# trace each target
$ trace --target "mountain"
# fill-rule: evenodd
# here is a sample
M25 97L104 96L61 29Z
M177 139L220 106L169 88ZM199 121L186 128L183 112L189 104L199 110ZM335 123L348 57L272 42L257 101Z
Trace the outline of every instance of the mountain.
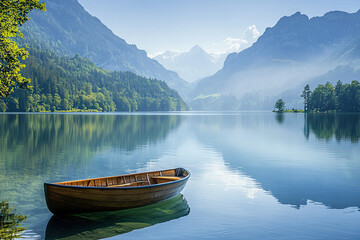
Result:
M77 0L45 0L47 12L34 11L30 13L31 20L26 23L21 29L24 34L24 41L30 42L59 54L65 56L73 56L77 54L92 61L98 66L107 70L130 71L138 75L157 79L165 81L170 87L182 92L186 89L187 83L179 77L177 73L170 71L166 69L156 61L147 57L147 52L138 49L135 45L126 44L126 41L113 34L100 20L92 16L79 4Z
M142 77L130 72L112 72L98 67L89 60L78 55L74 57L60 57L48 50L30 48L30 57L23 62L27 65L22 71L23 76L32 79L31 84L33 91L17 89L8 99L0 100L0 111L17 112L72 111L95 111L99 112L130 111L160 111L189 110L186 104L175 90L169 88L167 84L163 81Z
M238 101L233 101L232 105L227 107L231 109L271 109L274 103L273 99L281 97L284 92L288 92L306 84L316 78L327 75L340 66L356 66L360 58L360 11L353 14L337 11L327 13L323 16L310 18L298 12L291 16L281 18L274 27L266 29L263 35L250 47L239 53L231 53L226 59L223 68L212 76L202 79L192 93L192 105L197 109L209 108L209 104L213 106L222 106L228 97L236 97ZM299 91L295 94L301 102Z
M191 83L202 78L209 76L215 73L222 68L226 55L227 54L209 54L203 50L200 46L196 45L187 52L181 53L167 51L162 54L158 55L153 59L155 59L169 70L172 70L178 73L180 77Z

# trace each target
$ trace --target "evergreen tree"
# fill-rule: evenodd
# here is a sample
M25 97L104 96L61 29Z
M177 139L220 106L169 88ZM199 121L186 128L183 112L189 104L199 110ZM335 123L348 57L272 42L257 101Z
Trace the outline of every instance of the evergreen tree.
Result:
M304 97L304 110L306 113L309 109L309 100L311 93L311 91L309 85L307 84L304 88L304 90L301 96L303 99Z
M339 80L336 85L335 87L336 101L336 110L341 111L343 108L344 110L343 102L344 104L344 87L341 81Z

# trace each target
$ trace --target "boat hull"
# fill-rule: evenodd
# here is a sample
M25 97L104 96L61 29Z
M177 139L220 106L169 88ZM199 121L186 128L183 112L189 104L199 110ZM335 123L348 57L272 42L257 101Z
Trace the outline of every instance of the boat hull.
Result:
M106 187L93 187L73 186L54 184L44 183L45 196L47 205L50 211L54 214L58 215L84 213L90 212L109 211L132 208L143 206L164 200L176 196L182 191L188 179L188 176L180 180L159 184L136 187L116 187L112 188Z

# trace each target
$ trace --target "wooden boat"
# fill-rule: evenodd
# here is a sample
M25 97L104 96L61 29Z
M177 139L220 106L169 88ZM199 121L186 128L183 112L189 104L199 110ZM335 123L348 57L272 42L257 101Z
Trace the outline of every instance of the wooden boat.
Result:
M173 169L116 176L54 183L44 183L44 187L46 202L49 209L52 213L58 215L117 210L138 207L150 204L170 198L179 194L184 187L190 175L188 171L182 168Z

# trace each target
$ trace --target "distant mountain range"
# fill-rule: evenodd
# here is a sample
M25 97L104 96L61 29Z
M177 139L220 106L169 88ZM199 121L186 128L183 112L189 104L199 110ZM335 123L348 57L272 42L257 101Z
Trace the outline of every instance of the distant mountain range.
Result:
M198 109L271 109L277 98L284 97L288 103L287 107L301 107L301 100L300 96L302 89L307 83L311 83L314 88L316 84L341 80L345 82L360 78L360 72L357 67L360 57L360 11L352 14L338 11L328 13L321 17L314 17L310 19L305 15L298 12L291 16L281 18L274 27L266 29L263 35L249 48L239 53L232 53L226 59L223 68L212 76L202 79L192 93L192 107Z
M278 98L284 98L287 108L302 108L301 92L304 86L309 83L312 88L327 81L334 83L341 79L344 83L360 79L360 11L353 13L348 13L337 11L330 12L321 17L315 17L311 18L298 12L292 15L281 18L275 26L266 29L263 35L250 47L238 53L229 54L224 62L225 55L216 56L206 53L200 46L194 46L189 52L183 53L166 52L152 59L148 57L145 51L141 50L115 35L98 19L92 16L75 0L45 0L47 7L47 12L41 12L35 11L31 13L31 19L21 29L25 37L18 42L30 44L32 48L43 50L47 49L61 56L73 57L77 54L92 61L98 66L108 70L127 71L150 78L154 78L165 81L169 87L178 91L183 98L188 101L194 110L223 110L272 109L275 102Z
M92 61L98 66L108 70L129 71L139 75L165 81L170 87L175 89L182 93L187 89L187 82L180 78L177 73L167 70L155 60L148 58L146 52L138 49L135 45L128 45L126 41L115 35L98 19L92 16L75 0L45 0L47 12L32 11L30 15L31 19L20 29L24 34L24 40L33 43L37 43L42 49L46 48L58 54L72 57L76 54L87 58Z
M223 64L227 55L226 53L222 54L209 54L199 46L196 45L188 51L183 53L167 51L162 54L155 56L154 58L165 67L170 70L177 72L180 76L182 78L188 82L194 82L202 78L213 75L215 73L223 67Z

